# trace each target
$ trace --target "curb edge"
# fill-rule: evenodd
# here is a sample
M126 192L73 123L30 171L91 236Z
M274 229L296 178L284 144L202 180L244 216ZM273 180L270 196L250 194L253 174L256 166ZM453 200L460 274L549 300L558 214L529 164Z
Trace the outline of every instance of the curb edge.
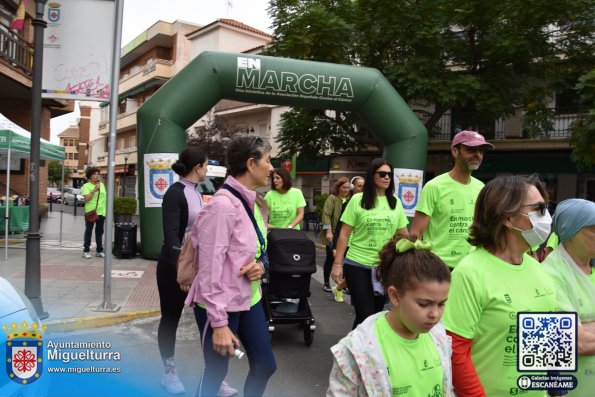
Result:
M111 314L103 314L88 316L71 318L59 319L53 321L45 322L44 323L47 327L47 332L73 331L85 329L109 326L127 322L138 318L151 317L160 315L161 313L160 309L150 309L146 310L133 311Z

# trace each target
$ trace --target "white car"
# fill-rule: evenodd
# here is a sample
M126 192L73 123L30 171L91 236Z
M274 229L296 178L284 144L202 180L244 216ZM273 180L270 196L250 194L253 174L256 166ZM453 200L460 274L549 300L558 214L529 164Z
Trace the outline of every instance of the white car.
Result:
M85 204L84 197L81 193L81 189L76 189L70 188L65 190L64 197L64 205L74 205L75 203L75 196L76 198L76 204L79 206L84 206Z

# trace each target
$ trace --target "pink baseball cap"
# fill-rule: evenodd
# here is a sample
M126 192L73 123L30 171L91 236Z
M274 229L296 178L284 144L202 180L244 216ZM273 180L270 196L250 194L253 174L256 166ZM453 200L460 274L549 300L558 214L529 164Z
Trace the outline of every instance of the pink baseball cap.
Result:
M481 146L488 146L492 149L496 148L491 143L487 142L483 136L477 132L468 130L464 130L456 134L452 140L451 147L461 144L472 147Z

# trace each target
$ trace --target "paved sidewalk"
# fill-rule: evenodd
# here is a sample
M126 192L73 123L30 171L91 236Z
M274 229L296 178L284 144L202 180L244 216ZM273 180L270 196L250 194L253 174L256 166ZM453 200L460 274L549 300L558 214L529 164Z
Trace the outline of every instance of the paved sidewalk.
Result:
M41 299L44 309L50 316L44 321L50 329L61 330L87 328L124 322L138 317L160 315L159 301L155 278L156 260L149 260L139 257L132 259L119 259L112 256L111 302L120 307L118 311L109 313L96 311L104 301L104 259L94 256L95 245L93 241L91 248L93 259L82 258L83 249L84 217L62 213L62 233L60 237L60 211L54 211L42 220L40 229L41 237ZM4 241L0 239L1 245L0 276L8 280L17 290L24 291L26 252L26 234L9 235L8 261L4 261Z
M140 317L155 316L160 314L158 293L155 276L156 260L150 260L139 257L132 259L119 259L112 256L111 302L119 306L119 311L109 313L97 311L104 301L104 258L94 257L94 241L91 247L93 257L87 260L82 257L83 249L84 217L63 213L61 244L60 240L60 211L54 211L42 220L40 229L41 235L41 300L45 311L49 313L49 317L44 321L50 329L57 331L90 328L124 322ZM8 261L4 261L4 240L0 240L1 245L0 276L8 280L17 290L24 291L26 252L26 234L9 235ZM308 235L314 239L314 233L310 231ZM141 239L139 229L137 239Z

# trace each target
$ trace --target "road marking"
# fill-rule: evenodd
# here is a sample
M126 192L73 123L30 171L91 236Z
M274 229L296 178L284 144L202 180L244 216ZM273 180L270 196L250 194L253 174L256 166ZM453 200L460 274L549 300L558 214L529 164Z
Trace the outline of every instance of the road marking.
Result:
M137 279L142 277L144 273L144 271L124 270L112 270L111 273L111 277L114 278L137 278ZM103 273L102 275L102 279L104 277Z

